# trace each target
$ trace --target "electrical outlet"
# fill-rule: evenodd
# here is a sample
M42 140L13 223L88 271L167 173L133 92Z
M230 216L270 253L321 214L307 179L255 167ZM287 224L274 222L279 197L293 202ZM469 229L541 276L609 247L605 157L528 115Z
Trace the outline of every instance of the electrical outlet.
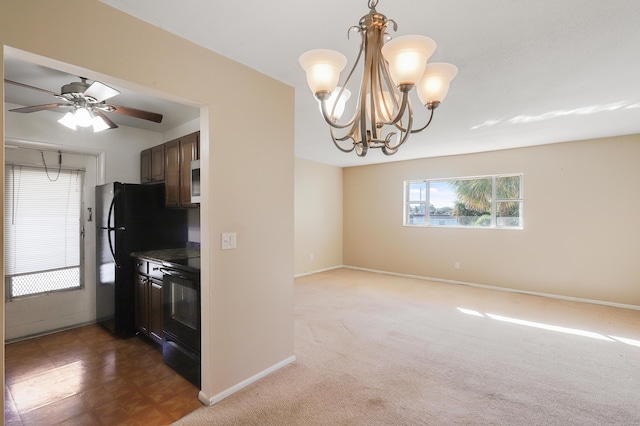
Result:
M458 270L460 269L460 262L455 262L454 264L454 268Z

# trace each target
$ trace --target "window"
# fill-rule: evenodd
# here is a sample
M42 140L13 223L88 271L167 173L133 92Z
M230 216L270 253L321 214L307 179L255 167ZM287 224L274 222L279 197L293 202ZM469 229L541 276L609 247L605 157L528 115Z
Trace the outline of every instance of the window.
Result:
M408 226L441 226L464 227L505 228L523 228L523 209L522 174L511 174L474 177L466 177L447 179L405 181L404 212L404 224Z
M84 171L72 170L49 171L37 167L10 165L5 165L4 227L5 231L5 280L7 301L18 297L69 289L82 288L81 259L81 206Z

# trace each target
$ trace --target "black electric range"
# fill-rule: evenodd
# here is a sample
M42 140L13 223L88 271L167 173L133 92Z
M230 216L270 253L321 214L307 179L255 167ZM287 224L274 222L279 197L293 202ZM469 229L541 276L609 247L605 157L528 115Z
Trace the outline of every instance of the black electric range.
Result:
M201 384L201 324L200 265L200 257L185 257L162 261L163 288L163 361L192 383L199 388Z
M186 272L193 273L200 273L200 257L188 257L186 258L181 258L164 260L162 263L165 268L171 269L175 269Z

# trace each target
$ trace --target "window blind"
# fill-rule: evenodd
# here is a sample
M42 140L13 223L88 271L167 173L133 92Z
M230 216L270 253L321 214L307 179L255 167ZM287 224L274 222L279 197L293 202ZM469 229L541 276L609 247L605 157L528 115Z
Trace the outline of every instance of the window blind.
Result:
M84 170L61 170L47 171L41 168L7 164L5 170L4 227L5 231L5 276L12 276L80 266L80 241L82 191L84 176Z

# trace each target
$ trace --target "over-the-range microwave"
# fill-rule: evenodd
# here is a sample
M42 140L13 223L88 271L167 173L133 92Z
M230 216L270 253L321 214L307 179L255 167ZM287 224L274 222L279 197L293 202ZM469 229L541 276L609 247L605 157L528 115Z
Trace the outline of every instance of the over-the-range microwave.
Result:
M191 180L191 203L200 203L200 181L201 183L200 176L200 160L191 161L191 174L190 172Z

